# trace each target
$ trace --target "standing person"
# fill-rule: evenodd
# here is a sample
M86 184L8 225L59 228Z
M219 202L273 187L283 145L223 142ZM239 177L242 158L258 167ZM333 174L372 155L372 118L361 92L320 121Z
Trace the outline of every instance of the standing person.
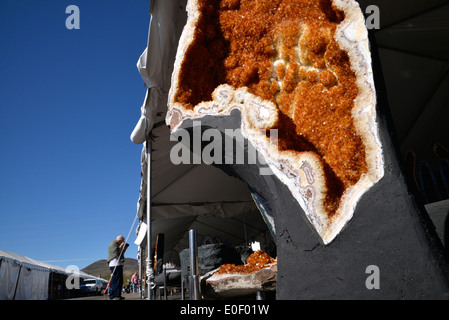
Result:
M108 248L108 260L107 260L111 273L109 299L120 300L124 299L121 294L122 293L123 281L124 254L129 244L125 243L123 235L119 235L116 239L111 242Z
M138 292L138 281L139 277L138 276L136 271L131 278L132 292Z

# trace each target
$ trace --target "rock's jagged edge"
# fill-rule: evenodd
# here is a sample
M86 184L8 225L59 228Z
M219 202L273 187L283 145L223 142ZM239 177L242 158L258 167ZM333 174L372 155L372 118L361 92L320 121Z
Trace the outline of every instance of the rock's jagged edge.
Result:
M359 90L352 112L356 129L363 141L366 153L367 173L363 174L356 184L344 191L338 210L330 220L323 206L323 200L326 194L324 173L317 155L310 152L296 153L289 151L278 151L261 130L268 129L276 123L278 115L276 105L252 94L244 87L236 89L226 84L218 86L212 94L213 100L199 103L193 110L188 110L174 100L181 66L186 52L192 40L200 13L197 9L197 0L189 0L187 5L188 19L180 39L174 67L169 95L166 122L170 127L171 132L175 132L186 119L200 119L205 116L219 116L230 115L232 110L239 109L242 115L241 130L243 136L261 153L273 172L288 188L325 244L332 242L352 217L359 198L384 176L384 164L382 148L380 141L376 116L376 95L371 64L368 36L363 15L358 4L352 0L332 0L333 6L345 12L345 18L336 29L335 38L341 48L347 52L350 59L352 69L356 75Z

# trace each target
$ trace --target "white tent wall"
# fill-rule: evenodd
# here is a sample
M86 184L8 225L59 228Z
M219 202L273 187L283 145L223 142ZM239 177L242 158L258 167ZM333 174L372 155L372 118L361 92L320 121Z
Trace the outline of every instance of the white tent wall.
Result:
M17 287L14 299L17 300L48 300L48 288L50 271L43 271L30 269L25 267L21 267L19 278L17 283Z
M76 276L82 279L98 279L102 281L106 280L75 270L67 270L61 267L37 260L8 251L0 250L0 300L46 300L54 297L49 297L49 287L51 284L51 274L60 274L66 277L71 276Z
M0 300L48 300L49 280L50 270L38 265L28 263L17 259L18 255L14 258L8 257L12 255L8 253L8 256L4 255L0 256L1 263L0 270Z
M21 266L11 261L3 259L0 262L0 300L13 300L15 294Z

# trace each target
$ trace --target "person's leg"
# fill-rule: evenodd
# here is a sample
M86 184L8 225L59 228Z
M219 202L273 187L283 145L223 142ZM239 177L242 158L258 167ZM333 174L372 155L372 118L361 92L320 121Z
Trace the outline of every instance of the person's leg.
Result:
M116 294L118 282L117 269L113 268L115 267L110 267L111 275L110 283L109 298L112 299L118 296Z
M118 279L117 280L118 284L117 285L117 297L121 297L123 285L123 267L121 266L117 266L116 270Z

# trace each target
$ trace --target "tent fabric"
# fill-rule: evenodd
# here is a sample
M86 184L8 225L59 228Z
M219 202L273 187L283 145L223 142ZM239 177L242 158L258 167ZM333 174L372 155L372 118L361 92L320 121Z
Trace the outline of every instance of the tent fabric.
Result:
M4 259L0 261L0 300L13 300L16 289L17 283L19 278L19 274L21 267L19 264L14 263L14 261L9 261Z
M48 271L68 275L72 275L72 271L64 268L41 261L36 260L19 254L3 250L0 250L0 261L4 261L13 262L28 269L38 271ZM90 275L79 270L79 275L84 278L100 279L100 278Z
M147 230L147 225L146 223L142 221L138 226L137 229L137 233L136 231L137 236L136 240L134 242L137 246L141 246L144 240L145 242L146 238Z
M57 273L69 276L74 274L71 270L67 270L61 267L33 259L28 257L4 250L0 250L0 300L44 300L48 299L50 273ZM76 274L83 279L96 279L105 280L80 271Z
M148 38L148 45L139 59L138 64L139 71L144 81L148 88L158 87L166 91L170 88L171 76L178 40L186 21L186 0L177 1L169 0L152 0L150 11L151 17Z
M157 233L162 233L166 236L164 245L165 249L165 256L167 261L177 262L179 258L178 254L182 250L189 247L189 239L188 230L192 229L196 230L198 245L214 243L225 243L236 246L242 246L254 241L258 241L263 244L272 243L273 241L264 221L257 210L248 210L250 211L233 212L233 216L222 216L211 213L195 215L188 215L154 220L152 224L153 230L157 230Z
M141 108L141 116L133 131L131 135L131 140L137 144L141 144L145 142L148 135L151 131L159 114L163 112L162 107L167 100L167 92L163 92L160 88L157 87L147 88L147 92L145 98L144 103Z
M22 267L20 270L20 274L18 282L14 299L17 300L48 300L48 287L50 271L40 271L26 268Z
M164 121L168 94L176 51L178 40L186 21L186 14L185 10L186 0L178 1L155 1L151 1L150 11L151 17L149 29L147 46L137 62L137 67L142 78L147 88L145 100L141 110L141 116L131 135L131 139L135 144L143 144L156 123Z
M424 11L417 15L398 22L388 27L380 29L376 35L376 39L381 47L390 48L410 53L417 56L420 55L432 59L447 61L449 54L449 47L446 40L449 32L449 4L444 0L443 4L433 8L429 11Z
M67 273L64 268L46 263L46 262L39 261L25 256L4 250L0 250L0 260L2 261L13 262L20 266L33 270L38 271L51 271L65 274Z
M0 259L1 263L0 270L0 300L44 300L48 299L48 287L50 270L45 263L9 252L0 250Z
M152 207L156 219L164 219L197 216L199 215L204 216L210 215L223 218L230 218L237 215L258 210L254 202L238 202L224 203L214 202L212 203L200 203L196 204L192 203L187 204L167 205L160 205Z

